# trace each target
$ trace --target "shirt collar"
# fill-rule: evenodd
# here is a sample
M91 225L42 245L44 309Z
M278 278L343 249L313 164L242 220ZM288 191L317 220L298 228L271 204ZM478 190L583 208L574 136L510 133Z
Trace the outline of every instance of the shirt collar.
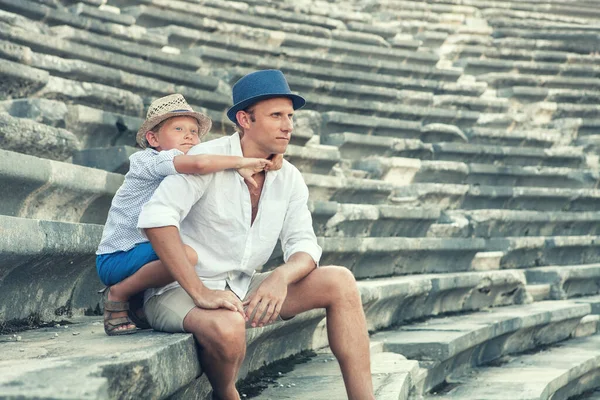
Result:
M243 154L241 146L241 139L238 132L236 132L230 136L231 155L243 157ZM267 171L265 180L265 184L270 184L277 176L279 171Z

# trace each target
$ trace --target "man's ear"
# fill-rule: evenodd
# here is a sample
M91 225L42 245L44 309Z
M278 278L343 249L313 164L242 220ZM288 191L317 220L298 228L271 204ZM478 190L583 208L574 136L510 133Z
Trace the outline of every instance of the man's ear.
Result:
M242 128L246 129L250 128L250 115L246 112L242 110L241 110L236 113L236 118L238 122L239 126L243 127Z
M145 137L146 135L146 139L150 147L158 147L159 145L158 141L157 136L153 131L147 131Z

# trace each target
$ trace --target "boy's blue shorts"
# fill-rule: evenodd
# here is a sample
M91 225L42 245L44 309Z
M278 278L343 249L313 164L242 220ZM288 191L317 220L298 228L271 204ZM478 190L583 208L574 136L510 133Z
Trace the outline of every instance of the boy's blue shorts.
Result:
M97 255L96 260L97 271L101 281L107 286L111 286L121 281L137 272L141 267L148 263L159 259L150 242L145 242L136 245L135 247L127 251L122 251L106 254Z

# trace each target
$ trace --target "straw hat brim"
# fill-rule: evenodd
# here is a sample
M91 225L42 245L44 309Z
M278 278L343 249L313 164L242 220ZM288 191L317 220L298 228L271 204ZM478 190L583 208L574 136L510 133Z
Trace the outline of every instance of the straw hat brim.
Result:
M152 131L153 128L168 118L175 117L187 116L195 118L198 122L199 126L198 136L201 138L209 132L212 126L212 122L210 118L204 114L193 111L174 111L155 116L155 117L145 120L139 129L136 135L136 141L142 148L146 148L148 144L145 136L147 131Z
M236 117L237 111L243 110L256 103L260 101L269 99L273 98L282 97L291 98L294 110L300 109L305 105L306 101L304 98L298 95L289 93L269 93L255 96L245 99L239 102L234 105L227 111L227 115L230 120L235 124L237 123Z

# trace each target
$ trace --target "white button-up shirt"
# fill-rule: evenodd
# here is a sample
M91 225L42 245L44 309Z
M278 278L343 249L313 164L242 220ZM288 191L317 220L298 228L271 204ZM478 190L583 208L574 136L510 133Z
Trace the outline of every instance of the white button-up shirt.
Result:
M280 170L267 172L255 221L251 223L252 210L249 190L243 178L233 169L206 175L171 175L164 179L150 200L144 206L138 220L138 228L177 226L183 242L195 250L198 255L198 262L195 267L197 274L209 289L225 289L226 283L238 297L244 298L255 270L267 262L280 238L286 262L293 253L307 252L318 265L322 251L317 242L312 226L312 218L307 206L309 192L300 172L285 160ZM188 154L214 154L242 156L242 151L238 133L198 145L189 150ZM146 291L146 299L180 286L175 282L162 288Z

